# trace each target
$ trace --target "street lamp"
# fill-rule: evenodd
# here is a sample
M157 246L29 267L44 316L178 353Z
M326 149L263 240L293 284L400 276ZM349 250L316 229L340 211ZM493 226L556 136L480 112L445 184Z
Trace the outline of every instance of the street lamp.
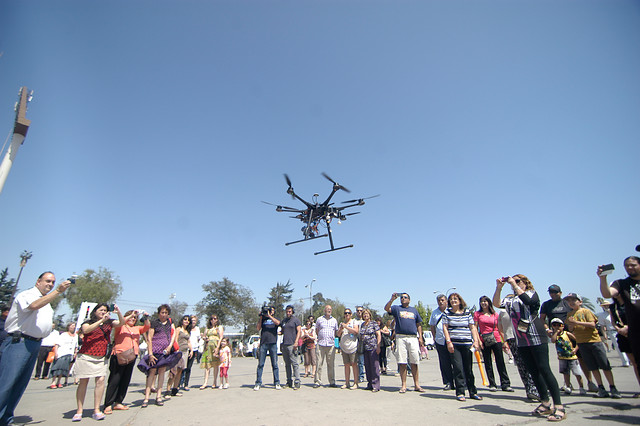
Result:
M458 288L454 287L452 287L447 290L447 291L442 294L444 294L448 297L450 291L452 290L456 290ZM432 293L437 294L441 294L441 292L439 291L435 291Z
M310 296L309 297L310 301L310 305L309 316L313 315L312 314L312 288L313 282L317 281L316 280L315 278L307 285L305 285L305 288L309 287L309 292Z
M32 252L30 252L26 250L24 250L22 254L20 256L21 260L20 265L20 270L14 287L12 291L11 299L10 300L10 304L12 304L15 294L16 290L17 292L18 285L23 269L26 265L28 260L32 257Z

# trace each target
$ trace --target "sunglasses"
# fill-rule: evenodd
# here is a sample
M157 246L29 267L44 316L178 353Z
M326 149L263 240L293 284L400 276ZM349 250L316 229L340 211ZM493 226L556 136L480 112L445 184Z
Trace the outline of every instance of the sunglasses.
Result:
M350 315L353 313L351 312L344 312L344 315Z

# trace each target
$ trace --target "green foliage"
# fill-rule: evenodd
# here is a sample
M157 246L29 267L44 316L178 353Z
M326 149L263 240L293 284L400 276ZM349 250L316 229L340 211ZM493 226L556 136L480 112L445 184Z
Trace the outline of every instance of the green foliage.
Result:
M430 317L432 313L432 310L429 306L425 307L422 301L418 301L418 302L415 307L419 314L422 319L422 323L423 329L424 331L426 325L429 323Z
M590 299L586 297L582 297L582 306L590 310L595 313L596 311L596 309L593 303Z
M64 293L64 298L74 314L78 311L83 301L110 304L115 302L122 292L122 285L120 279L115 275L113 271L103 267L99 267L97 271L90 269L86 269L83 274L78 276L75 283ZM61 300L58 297L57 301Z
M213 314L217 314L220 324L243 327L245 334L255 331L258 318L259 308L255 301L252 291L248 288L235 283L225 277L220 281L212 281L207 284L203 284L202 287L205 296L196 306L196 310L200 318L208 318Z
M180 323L181 319L184 315L187 307L188 307L188 303L177 300L173 300L169 305L171 309L171 314L170 316L174 325L177 327Z
M332 306L332 316L339 321L343 318L343 314L345 309L345 305L337 299L331 299L323 297L322 293L318 293L312 297L313 302L314 302L313 306L312 313L316 319L324 315L324 307L328 305ZM354 306L351 310L355 310Z
M294 290L291 283L289 279L286 284L276 283L276 286L272 287L269 293L268 305L275 307L275 317L280 319L284 318L285 304L291 301L293 292Z
M6 268L0 272L0 305L4 305L9 306L13 292L15 288L15 278L8 279L8 268Z

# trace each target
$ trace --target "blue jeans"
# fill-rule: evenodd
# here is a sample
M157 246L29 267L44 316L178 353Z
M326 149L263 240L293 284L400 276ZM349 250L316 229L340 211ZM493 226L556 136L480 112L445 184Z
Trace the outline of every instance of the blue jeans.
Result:
M17 342L14 342L12 336L8 335L4 341L1 348L2 356L0 362L0 425L13 423L14 411L18 404L29 382L38 354L41 345L40 341L29 340L22 338Z
M261 386L262 384L262 374L267 354L268 351L270 356L274 379L274 385L280 385L279 374L279 370L277 356L277 343L273 343L271 344L261 344L259 348L259 360L257 370L257 375L255 384Z

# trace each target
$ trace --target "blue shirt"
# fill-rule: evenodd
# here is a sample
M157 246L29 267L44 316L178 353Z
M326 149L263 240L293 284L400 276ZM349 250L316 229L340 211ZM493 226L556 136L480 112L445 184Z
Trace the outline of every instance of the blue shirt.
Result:
M407 307L405 308L399 305L393 305L391 308L391 314L395 319L395 330L396 334L400 334L417 336L417 325L422 323L421 318L417 310L413 307Z
M445 337L443 331L443 319L441 318L444 313L438 308L432 312L430 319L429 326L436 326L436 333L434 339L437 344L441 345L445 345Z

